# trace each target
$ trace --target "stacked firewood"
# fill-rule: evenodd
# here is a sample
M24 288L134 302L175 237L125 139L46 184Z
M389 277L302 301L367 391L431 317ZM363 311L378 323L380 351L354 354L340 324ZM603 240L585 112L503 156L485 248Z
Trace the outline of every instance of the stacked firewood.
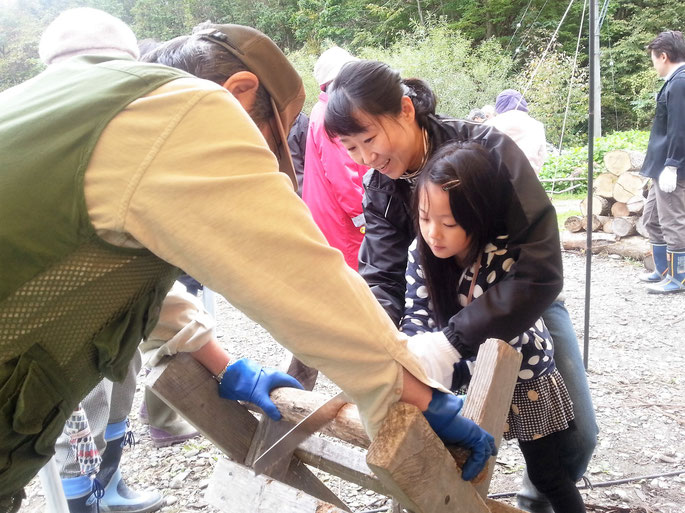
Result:
M587 234L578 232L592 231L593 246L604 248L609 252L642 260L649 252L647 241L648 236L641 219L649 180L638 174L644 160L644 153L632 150L614 150L605 154L604 161L605 171L594 178L593 193L591 197L592 207L592 217L588 216L588 198L583 199L580 204L581 216L569 216L563 224L568 232L563 238L564 249L585 249Z
M565 220L565 228L572 232L587 231L589 225L592 232L601 231L614 234L620 237L626 237L637 234L647 236L640 219L644 208L647 179L638 174L644 160L644 153L632 150L614 150L605 154L604 163L607 171L600 174L594 179L594 183L592 199L592 218L588 219L588 198L582 199L580 206L582 216L571 216Z

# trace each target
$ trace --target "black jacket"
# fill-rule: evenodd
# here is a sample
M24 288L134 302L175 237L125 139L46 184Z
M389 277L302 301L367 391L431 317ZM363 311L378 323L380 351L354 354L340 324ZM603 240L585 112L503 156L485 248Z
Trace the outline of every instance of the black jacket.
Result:
M507 278L489 289L469 306L452 317L443 332L464 358L475 355L480 344L490 337L510 340L532 326L562 290L563 278L559 236L555 211L526 157L511 139L492 127L460 120L432 116L427 129L433 150L449 140L475 141L490 150L496 164L510 177L512 196L502 200L508 202L506 222L511 249L516 256L516 262ZM367 228L359 253L359 271L394 322L398 325L404 309L405 277L408 248L415 235L411 209L411 184L404 179L393 180L372 169L364 178L365 194L363 202Z
M641 171L642 175L656 179L666 166L675 166L678 170L678 179L685 179L685 65L675 70L671 77L665 82L657 96L656 112L650 135L647 152Z

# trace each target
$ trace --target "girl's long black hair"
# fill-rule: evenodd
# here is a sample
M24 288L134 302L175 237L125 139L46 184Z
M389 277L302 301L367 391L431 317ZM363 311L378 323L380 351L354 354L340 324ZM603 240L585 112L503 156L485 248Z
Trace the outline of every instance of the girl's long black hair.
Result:
M478 143L454 141L441 146L429 160L423 172L419 175L413 197L413 207L420 259L438 325L441 329L460 308L458 301L458 283L463 270L473 265L482 254L487 244L505 232L505 215L511 195L511 187L507 175L494 164L489 152ZM419 202L429 182L441 187L448 193L451 211L455 220L471 238L471 243L465 259L459 263L455 257L442 259L435 256L421 234L419 223Z
M428 116L435 113L437 98L424 80L413 78L402 80L398 72L386 64L378 61L363 60L348 63L344 65L328 91L329 95L324 122L325 130L330 138L345 135L354 135L364 131L366 127L359 123L355 116L359 110L374 116L396 116L402 111L401 98L407 95L412 101L419 126L426 127Z

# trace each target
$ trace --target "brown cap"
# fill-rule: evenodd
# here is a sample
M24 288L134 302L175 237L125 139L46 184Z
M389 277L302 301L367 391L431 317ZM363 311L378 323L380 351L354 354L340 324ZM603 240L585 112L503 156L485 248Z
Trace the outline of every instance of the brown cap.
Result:
M288 146L287 137L293 122L301 111L305 98L305 92L301 78L283 53L272 40L258 30L245 26L233 24L205 25L202 30L195 33L220 45L243 62L250 72L255 74L270 96L281 142L278 157L280 170L288 175L297 189L297 182L294 167Z

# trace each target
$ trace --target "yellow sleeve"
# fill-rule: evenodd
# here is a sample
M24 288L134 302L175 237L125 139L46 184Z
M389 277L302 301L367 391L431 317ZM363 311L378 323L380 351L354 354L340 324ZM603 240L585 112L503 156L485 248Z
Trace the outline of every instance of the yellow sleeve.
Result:
M399 333L371 293L362 278L346 265L341 252L328 246L305 205L295 193L288 178L281 173L260 132L235 99L223 89L203 86L204 82L184 78L135 102L110 123L100 140L86 177L101 165L117 176L116 185L99 183L112 196L107 207L89 206L110 230L139 243L227 298L234 306L267 329L273 337L308 365L319 369L348 394L358 406L369 435L374 436L390 405L400 398L402 383L401 365L425 383L436 387L407 349L405 336ZM121 167L130 169L122 177Z

